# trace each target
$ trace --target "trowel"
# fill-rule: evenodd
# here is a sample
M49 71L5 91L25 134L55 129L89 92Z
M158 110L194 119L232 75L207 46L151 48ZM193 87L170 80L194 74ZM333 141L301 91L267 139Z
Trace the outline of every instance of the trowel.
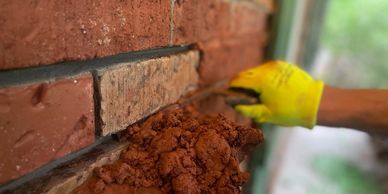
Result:
M199 91L186 98L181 104L188 104L196 100L199 100L204 99L212 95L221 96L225 98L225 102L230 106L234 107L238 105L248 105L261 103L260 102L259 94L253 91L247 89L237 88L228 88L226 89L222 87L221 88L216 86L217 87L210 87Z
M233 107L237 106L238 105L249 105L256 104L260 103L259 96L260 95L250 90L243 89L239 88L228 88L230 89L220 90L216 90L215 93L216 95L220 95L224 97L227 104Z

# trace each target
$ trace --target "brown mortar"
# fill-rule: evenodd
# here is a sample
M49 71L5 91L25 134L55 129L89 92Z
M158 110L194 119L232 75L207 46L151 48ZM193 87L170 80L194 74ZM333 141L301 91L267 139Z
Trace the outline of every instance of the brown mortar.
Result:
M220 115L216 116L206 116L199 113L192 107L188 107L183 110L178 109L156 114L140 124L135 124L119 135L121 140L133 142L122 154L116 163L95 169L94 175L74 192L79 194L98 193L111 194L109 193L185 193L189 194L202 193L241 193L241 186L249 179L249 173L240 171L239 164L255 146L263 141L263 135L261 131L250 127L237 125Z

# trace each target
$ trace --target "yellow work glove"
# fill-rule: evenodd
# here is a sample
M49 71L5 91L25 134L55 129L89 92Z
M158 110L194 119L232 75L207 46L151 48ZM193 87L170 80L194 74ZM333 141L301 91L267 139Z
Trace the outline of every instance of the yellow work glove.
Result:
M284 126L302 126L308 128L312 128L316 123L317 114L324 85L323 81L316 80L295 65L282 61L271 61L257 67L246 70L238 74L239 75L230 81L230 88L240 88L253 90L260 95L260 100L262 104L248 105L240 105L236 106L236 110L246 116L252 118L257 122L262 123L266 122Z

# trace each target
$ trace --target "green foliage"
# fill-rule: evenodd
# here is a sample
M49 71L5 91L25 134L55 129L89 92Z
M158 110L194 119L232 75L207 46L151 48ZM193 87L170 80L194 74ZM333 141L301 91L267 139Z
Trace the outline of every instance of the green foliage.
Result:
M333 52L337 56L346 56L351 59L353 68L349 70L350 75L354 71L360 71L365 74L364 79L359 81L366 82L364 85L380 87L388 85L388 1L384 0L375 0L371 1L359 0L332 0L329 5L322 40L323 44Z

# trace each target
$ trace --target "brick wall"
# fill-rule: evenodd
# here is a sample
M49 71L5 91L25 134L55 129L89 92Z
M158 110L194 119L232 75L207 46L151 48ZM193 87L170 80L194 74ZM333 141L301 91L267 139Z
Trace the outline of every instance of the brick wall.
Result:
M115 153L123 147L109 136L167 106L174 104L188 93L224 83L239 71L258 64L262 61L267 37L267 20L273 8L270 0L134 0L112 1L63 0L53 1L42 0L22 1L12 1L0 0L0 182L0 192L10 189L17 193L59 193L66 193L84 180L91 171L88 166L96 166L113 160ZM211 97L198 102L205 112L222 112L234 120L249 123L238 115L219 97ZM79 160L87 155L89 160Z

